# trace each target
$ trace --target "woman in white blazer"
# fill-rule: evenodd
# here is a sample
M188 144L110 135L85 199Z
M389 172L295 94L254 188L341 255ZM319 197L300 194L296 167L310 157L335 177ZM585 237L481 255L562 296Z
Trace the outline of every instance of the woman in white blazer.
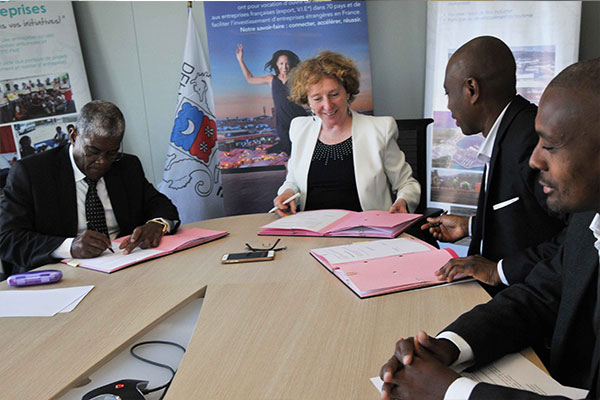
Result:
M352 60L336 53L327 51L319 54L316 58L304 61L295 70L291 78L291 99L301 104L310 106L313 117L298 117L293 120L290 129L292 148L286 179L273 202L280 216L302 210L333 208L361 211L378 209L393 212L411 212L417 208L420 196L420 185L412 176L412 171L396 142L398 134L397 126L393 117L375 117L363 115L350 110L350 104L359 92L359 73ZM287 204L283 203L297 192L301 195ZM396 198L392 200L391 191L396 192Z

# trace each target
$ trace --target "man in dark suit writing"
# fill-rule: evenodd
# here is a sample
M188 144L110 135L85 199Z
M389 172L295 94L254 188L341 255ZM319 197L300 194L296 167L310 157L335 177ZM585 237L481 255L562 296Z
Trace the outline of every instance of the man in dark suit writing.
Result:
M460 317L434 339L422 331L414 338L398 341L393 357L381 368L381 376L385 383L383 399L540 399L545 397L531 392L471 381L447 366L477 368L506 354L519 351L551 336L549 371L560 383L590 390L587 399L598 399L600 395L600 276L599 271L600 249L600 104L600 58L574 64L563 71L549 84L541 98L539 112L535 122L539 140L530 158L530 165L540 171L540 181L549 206L553 211L574 213L567 229L564 242L555 256L536 265L523 283L512 285L488 303L477 307Z
M69 133L70 144L19 161L12 166L4 191L0 217L0 258L7 274L22 272L64 258L86 258L98 256L112 245L110 240L119 236L132 235L119 245L127 254L138 246L144 248L158 246L163 234L176 231L179 221L178 211L168 198L156 190L146 179L139 158L121 152L121 144L125 129L125 121L121 112L113 103L102 101L93 101L83 106L77 122L77 128Z
M453 259L438 271L438 278L451 281L457 273L464 273L490 285L507 285L522 281L537 262L557 252L558 244L549 241L565 228L563 219L548 211L542 189L538 182L538 172L528 166L528 161L537 141L534 125L537 107L516 93L516 63L510 48L498 38L482 35L461 46L451 57L446 68L444 86L448 99L448 107L464 135L473 135L481 132L485 138L476 157L485 164L476 216L471 220L466 217L450 215L430 219L421 229L428 229L438 240L453 242L470 235L471 241L467 257Z

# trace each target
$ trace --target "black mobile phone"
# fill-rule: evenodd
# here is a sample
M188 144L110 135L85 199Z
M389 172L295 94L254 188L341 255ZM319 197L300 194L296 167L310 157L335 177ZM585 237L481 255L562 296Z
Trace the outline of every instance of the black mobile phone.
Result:
M225 264L234 263L248 262L261 261L273 260L275 255L275 251L271 250L269 251L259 251L239 253L229 253L222 256L221 262Z

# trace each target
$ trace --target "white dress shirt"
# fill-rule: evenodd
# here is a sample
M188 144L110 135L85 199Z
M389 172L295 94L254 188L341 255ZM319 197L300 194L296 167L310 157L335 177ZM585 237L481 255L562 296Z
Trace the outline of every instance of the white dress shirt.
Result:
M594 237L597 239L594 244L595 248L598 250L599 256L599 262L600 260L600 214L596 214L590 225L590 229L593 233Z
M456 361L451 367L459 372L470 366L473 363L474 357L472 349L468 343L460 336L453 332L446 331L439 334L436 338L443 338L449 340L456 345L459 351L459 355ZM468 400L473 389L478 383L468 378L460 377L453 382L448 388L445 395L444 400ZM594 245L598 252L599 261L600 263L600 214L596 214L589 227L596 239Z
M88 186L84 179L86 176L78 167L75 162L73 155L73 147L69 146L69 155L74 175L76 189L77 207L77 215L78 221L77 236L87 229L85 210L85 202ZM104 208L109 236L112 241L117 237L120 231L106 187L104 179L100 178L96 187L99 198ZM53 257L61 259L71 257L70 249L74 238L66 238L63 242L52 254Z
M73 148L70 144L69 151L69 155L74 175L76 190L77 216L78 222L77 235L79 235L87 229L85 210L85 202L88 186L84 179L85 175L78 167L75 162L73 154ZM100 178L97 183L96 187L98 196L104 208L107 226L110 239L113 240L117 238L120 232L119 228L108 193L104 179ZM51 256L60 259L69 258L72 256L70 250L74 238L66 238L63 242L57 249L52 252ZM167 224L167 228L166 233L170 233L174 227L175 221L162 218L154 218Z
M486 164L484 180L484 191L488 191L488 180L490 165L489 165L500 124L511 102L509 102L504 108L495 121L487 136L481 146L477 155L477 159L485 163ZM499 260L497 267L497 271L502 282L504 284L508 286L509 284L504 274L502 266L502 260ZM469 223L469 235L472 236L472 227L473 217L471 217ZM480 253L482 252L483 246L483 238L480 243Z

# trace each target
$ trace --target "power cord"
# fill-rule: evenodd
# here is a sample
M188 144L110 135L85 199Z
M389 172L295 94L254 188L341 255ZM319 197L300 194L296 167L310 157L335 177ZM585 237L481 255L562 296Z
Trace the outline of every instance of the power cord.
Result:
M163 389L164 391L159 399L160 400L164 398L171 383L174 378L176 371L171 366L154 361L143 357L135 353L134 350L139 347L151 344L163 344L172 346L176 347L180 349L185 353L186 349L179 344L174 342L166 341L154 340L156 341L147 341L138 343L131 347L130 354L135 358L143 362L160 367L161 368L167 369L171 372L172 376L166 384L154 388L141 390L143 394L151 393Z

